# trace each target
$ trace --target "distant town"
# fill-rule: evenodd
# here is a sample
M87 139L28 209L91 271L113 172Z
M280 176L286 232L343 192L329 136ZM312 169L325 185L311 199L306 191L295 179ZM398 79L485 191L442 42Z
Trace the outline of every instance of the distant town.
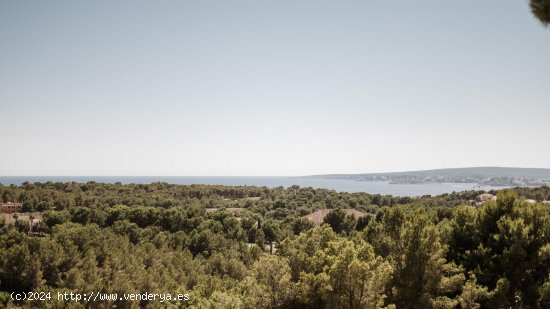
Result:
M409 184L432 183L475 183L481 186L518 186L522 187L526 186L533 187L550 185L550 169L534 168L516 168L494 167L476 167L472 168L465 168L443 169L404 172L384 173L350 174L334 174L307 176L308 178L331 179L344 179L362 181L377 181L386 182L392 184Z

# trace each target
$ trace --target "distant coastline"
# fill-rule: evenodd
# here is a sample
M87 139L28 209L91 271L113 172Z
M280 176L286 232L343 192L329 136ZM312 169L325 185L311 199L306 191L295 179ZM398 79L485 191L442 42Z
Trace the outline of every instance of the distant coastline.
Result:
M334 190L338 192L363 192L374 194L412 197L426 195L438 195L448 193L475 190L486 191L502 189L507 186L481 186L476 183L422 183L412 184L398 183L392 184L382 181L358 181L354 179L343 179L272 176L256 177L236 176L210 177L176 176L0 176L0 183L5 186L14 185L20 185L26 182L30 183L41 182L71 182L84 183L92 181L101 183L142 184L148 184L156 182L185 185L197 185L201 184L210 185L241 186L254 186L271 188L280 187L287 188L294 185L319 189Z
M472 167L470 168L463 168L441 169L414 171L383 173L343 174L334 174L306 176L307 178L316 179L343 179L368 182L375 181L386 182L390 184L406 184L411 185L433 183L452 183L456 184L469 183L474 183L480 186L511 187L511 186L532 187L550 185L550 169L536 168L519 168L497 167Z

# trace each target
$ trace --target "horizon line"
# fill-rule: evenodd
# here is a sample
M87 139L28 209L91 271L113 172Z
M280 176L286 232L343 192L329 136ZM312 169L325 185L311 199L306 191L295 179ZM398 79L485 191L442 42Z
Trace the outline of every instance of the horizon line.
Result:
M311 174L289 175L212 175L124 175L120 174L114 175L0 175L0 177L304 177L330 175L349 175L372 174L406 173L412 172L435 171L439 170L462 169L490 168L509 169L527 169L550 170L550 168L544 167L525 167L495 166L471 166L467 167L459 167L437 168L427 169L407 170L380 172L366 172L344 173L319 173Z

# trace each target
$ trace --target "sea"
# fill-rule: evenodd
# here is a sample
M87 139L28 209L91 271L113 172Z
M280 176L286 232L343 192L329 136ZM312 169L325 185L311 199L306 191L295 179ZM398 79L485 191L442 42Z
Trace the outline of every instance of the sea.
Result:
M25 182L33 183L38 182L74 182L85 183L91 181L104 183L147 184L154 182L162 182L185 185L196 184L240 186L263 186L271 188L282 186L286 188L295 185L302 187L323 188L343 192L363 192L374 194L414 197L424 195L438 195L446 193L474 190L498 190L506 187L480 186L475 183L432 183L410 184L394 184L378 181L361 181L341 179L325 179L298 177L270 176L257 177L239 176L165 176L0 176L0 184L7 185L19 185Z

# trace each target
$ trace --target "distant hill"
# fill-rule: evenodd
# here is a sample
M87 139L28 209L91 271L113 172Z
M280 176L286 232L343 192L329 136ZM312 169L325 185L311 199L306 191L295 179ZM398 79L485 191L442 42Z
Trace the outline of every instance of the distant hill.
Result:
M471 167L469 168L455 168L400 172L382 173L344 174L334 174L305 176L309 178L334 179L347 179L361 181L382 181L392 183L405 183L409 184L420 183L440 182L451 183L477 183L481 185L506 186L540 186L550 184L550 169L536 168L520 168L498 167Z

